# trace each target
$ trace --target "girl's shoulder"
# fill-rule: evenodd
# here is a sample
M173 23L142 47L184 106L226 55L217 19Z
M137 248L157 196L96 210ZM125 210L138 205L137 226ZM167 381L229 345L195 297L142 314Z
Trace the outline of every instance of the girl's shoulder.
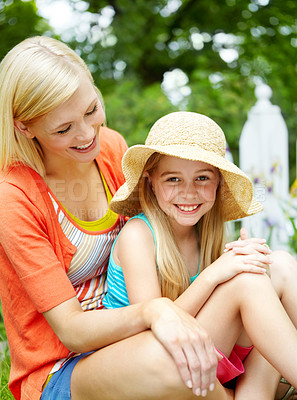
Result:
M130 243L137 245L145 244L155 246L155 234L151 225L149 221L145 215L141 213L136 216L129 219L123 228L120 234L120 238L121 242L125 244Z
M118 237L114 247L114 251L113 255L116 262L120 264L119 260L126 259L128 253L130 257L140 258L139 257L155 262L156 254L156 245L154 232L148 224L145 218L139 218L136 216L128 220L128 221L122 229Z

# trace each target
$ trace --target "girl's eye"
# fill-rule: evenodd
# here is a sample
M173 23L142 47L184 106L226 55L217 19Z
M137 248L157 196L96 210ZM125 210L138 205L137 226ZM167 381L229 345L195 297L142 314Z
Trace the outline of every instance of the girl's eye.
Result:
M208 180L208 177L206 176L201 176L196 179L199 181L203 181Z
M86 113L87 116L89 116L95 113L98 109L98 105L96 102L96 104L92 110Z
M168 181L171 182L178 182L179 180L180 179L176 177L175 177L168 178Z
M71 126L71 123L65 130L61 130L56 133L60 134L64 134L66 133L70 130Z

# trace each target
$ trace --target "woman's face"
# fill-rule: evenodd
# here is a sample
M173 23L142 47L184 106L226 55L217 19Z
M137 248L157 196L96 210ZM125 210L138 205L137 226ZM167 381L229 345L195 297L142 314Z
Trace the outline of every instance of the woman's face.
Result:
M163 156L149 177L153 191L160 207L169 218L172 226L182 227L189 226L193 226L213 207L216 197L216 193L219 183L219 173L217 168L205 163L198 161L192 161L170 156Z
M66 166L72 163L87 163L93 161L98 155L100 150L99 141L99 133L100 127L106 118L93 84L85 73L81 73L80 85L71 98L48 113L25 125L25 129L21 130L24 135L31 139L35 137L38 141L44 153L44 163L46 168L48 163L58 166ZM20 124L16 122L18 130Z

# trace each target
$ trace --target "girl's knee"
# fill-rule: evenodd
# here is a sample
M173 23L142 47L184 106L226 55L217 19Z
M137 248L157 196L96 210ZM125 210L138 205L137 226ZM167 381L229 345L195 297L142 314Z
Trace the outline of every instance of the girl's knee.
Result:
M273 286L280 298L282 294L286 287L288 282L290 282L294 279L297 279L297 262L292 255L285 251L279 250L280 251L275 251L271 253L272 263L270 267L271 271L271 279Z
M268 276L265 274L260 274L245 272L244 272L235 276L229 281L227 282L230 282L230 289L232 293L238 293L240 294L245 292L246 290L250 292L252 290L257 290L262 287L264 281L268 282L269 280Z
M282 250L276 250L278 251L273 251L270 256L272 260L271 268L275 269L279 269L282 271L287 269L296 270L297 270L297 262L293 256L287 252Z

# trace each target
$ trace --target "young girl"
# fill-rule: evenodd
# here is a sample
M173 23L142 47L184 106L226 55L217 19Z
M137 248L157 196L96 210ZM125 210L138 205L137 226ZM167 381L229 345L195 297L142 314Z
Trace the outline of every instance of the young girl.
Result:
M117 308L163 296L168 297L198 320L210 335L223 357L218 366L217 377L223 384L244 373L243 361L253 348L245 337L244 328L252 343L269 362L293 384L297 384L296 364L297 360L297 332L278 299L266 272L271 262L269 249L265 246L265 241L257 240L238 250L239 242L232 243L224 253L224 221L239 219L262 210L261 206L252 196L252 183L239 168L225 159L225 137L219 126L206 116L190 112L176 112L163 117L154 124L144 145L132 146L124 156L122 164L126 182L117 192L109 206L120 215L133 216L123 228L112 248L108 272L108 292L102 303L108 308Z

